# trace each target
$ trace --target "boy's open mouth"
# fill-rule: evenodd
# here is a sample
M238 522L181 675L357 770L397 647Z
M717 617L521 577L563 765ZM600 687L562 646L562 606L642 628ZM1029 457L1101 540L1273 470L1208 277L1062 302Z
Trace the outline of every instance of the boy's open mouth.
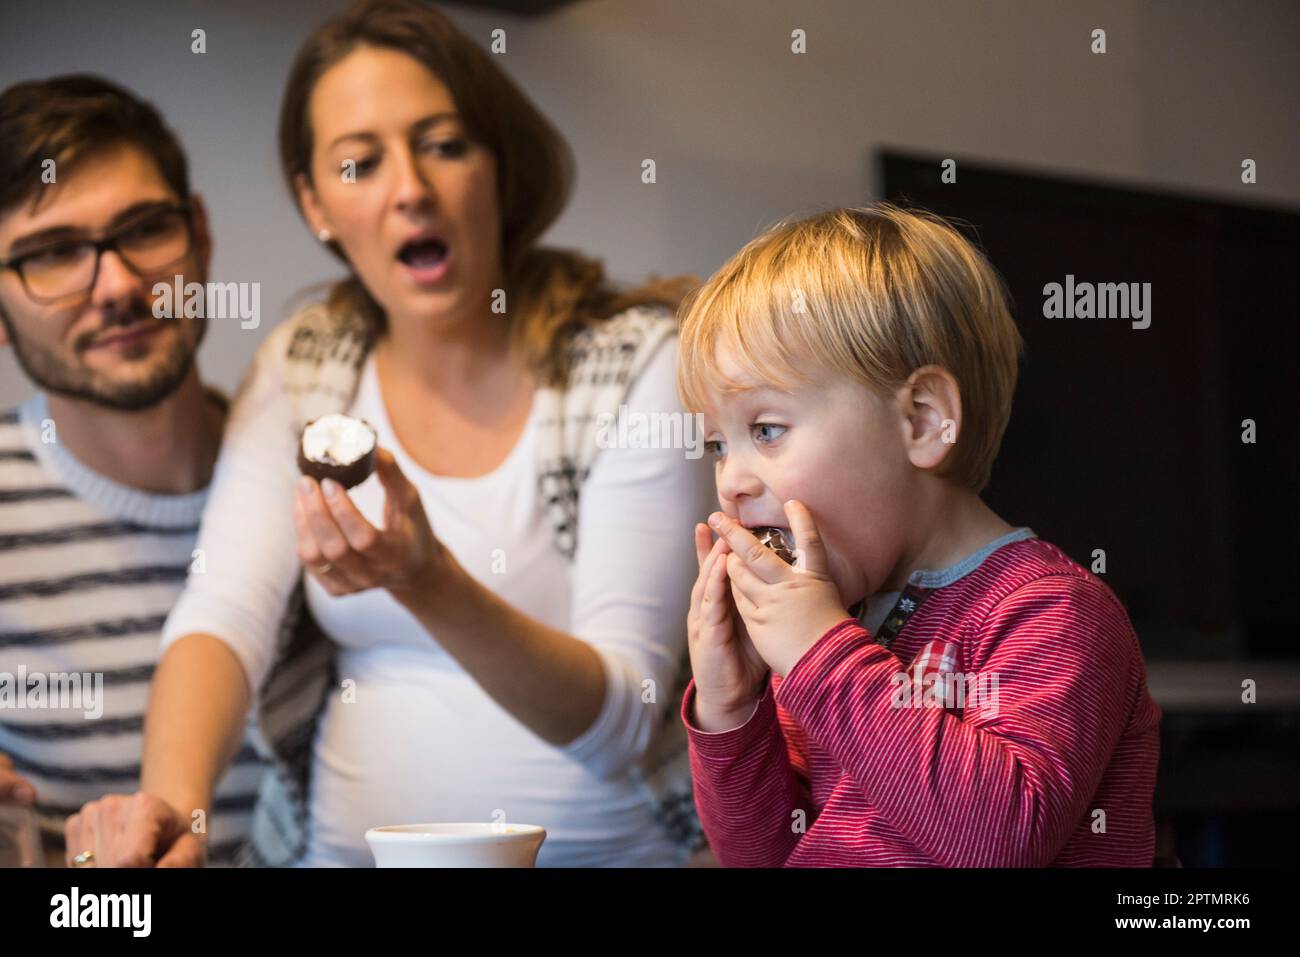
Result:
M795 545L793 536L789 530L778 526L756 526L749 529L762 544L773 551L788 564L794 565L795 560Z

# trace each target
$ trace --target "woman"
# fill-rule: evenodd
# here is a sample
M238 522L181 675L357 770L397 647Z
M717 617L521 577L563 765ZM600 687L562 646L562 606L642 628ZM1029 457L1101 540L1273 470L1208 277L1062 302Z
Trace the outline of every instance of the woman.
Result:
M142 796L128 808L99 801L68 821L71 853L92 848L100 865L161 853L164 864L201 861L203 839L189 829L233 750L254 692L264 704L280 625L305 568L306 605L338 648L336 692L329 694L312 749L307 865L369 865L363 832L374 825L440 820L518 821L547 827L539 864L665 865L683 862L686 851L656 820L638 765L672 711L692 575L689 532L708 499L708 477L682 449L600 448L593 420L626 404L626 413L676 411L672 306L683 289L666 284L622 296L607 287L597 263L533 244L564 206L572 173L563 141L486 54L436 12L420 4L379 0L354 7L310 36L292 68L281 111L283 171L312 230L353 271L322 306L306 309L275 332L260 351L235 403L199 539L205 573L194 575L168 622L147 721ZM338 409L369 421L380 436L377 475L351 491L296 475L298 431L314 415ZM126 846L151 820L164 836L149 850ZM293 660L270 676L295 674Z

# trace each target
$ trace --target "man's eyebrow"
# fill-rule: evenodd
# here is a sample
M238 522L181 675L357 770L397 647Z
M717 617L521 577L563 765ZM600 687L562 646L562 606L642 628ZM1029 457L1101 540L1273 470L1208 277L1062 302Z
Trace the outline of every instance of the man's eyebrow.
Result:
M148 213L176 207L178 204L174 201L166 199L154 199L152 200L143 200L133 204L115 215L107 225L110 230Z
M81 227L66 225L60 225L47 228L18 237L10 246L10 257L24 250L35 249L62 239L80 239L89 235L90 231ZM174 205L171 201L159 199L138 201L115 215L108 224L109 231L143 214Z
M13 257L27 250L39 248L65 238L81 238L87 235L87 230L70 226L56 226L18 237L10 246L9 257Z
M426 116L412 124L412 129L422 131L427 128L447 120L460 120L460 115L453 111L445 111ZM327 149L332 149L340 143L350 139L357 139L371 141L377 140L378 136L370 131L354 131L342 134L330 142Z

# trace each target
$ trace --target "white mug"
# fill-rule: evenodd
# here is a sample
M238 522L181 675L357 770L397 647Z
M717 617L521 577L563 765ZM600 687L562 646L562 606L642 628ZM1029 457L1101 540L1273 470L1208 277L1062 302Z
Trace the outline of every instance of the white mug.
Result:
M438 823L384 826L370 829L364 834L378 867L533 867L546 834L545 828L535 825L496 822L492 823Z

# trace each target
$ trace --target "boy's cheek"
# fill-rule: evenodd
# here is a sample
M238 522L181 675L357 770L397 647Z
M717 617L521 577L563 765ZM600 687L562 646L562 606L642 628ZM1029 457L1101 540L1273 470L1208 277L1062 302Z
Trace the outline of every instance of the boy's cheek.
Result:
M842 511L837 514L827 514L825 521L817 520L827 558L828 573L838 590L845 609L872 593L872 569L881 563L884 552L888 550L887 541L877 539L879 535L856 514L846 516Z
M830 576L838 591L841 603L846 610L857 602L867 597L868 591L866 580L859 570L842 560L831 558L829 562L831 571Z

